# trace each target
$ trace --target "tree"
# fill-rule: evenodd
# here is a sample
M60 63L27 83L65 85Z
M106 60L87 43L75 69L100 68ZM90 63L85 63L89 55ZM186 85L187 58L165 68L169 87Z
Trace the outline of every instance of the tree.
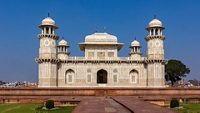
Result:
M0 85L6 84L6 83L0 80Z
M187 65L184 65L181 61L177 60L170 60L166 63L165 68L165 77L166 81L171 81L172 86L173 86L175 82L180 80L183 78L181 77L186 77L188 73L189 74L190 73L190 69L185 66Z

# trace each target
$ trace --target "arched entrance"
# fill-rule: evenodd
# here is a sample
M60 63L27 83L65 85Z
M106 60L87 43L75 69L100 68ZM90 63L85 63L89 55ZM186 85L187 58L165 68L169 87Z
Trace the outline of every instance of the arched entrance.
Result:
M130 83L137 83L138 81L138 71L137 71L133 69L134 70L131 70L129 74L130 76Z
M100 84L106 84L107 82L107 71L102 69L98 71L97 74L97 83Z

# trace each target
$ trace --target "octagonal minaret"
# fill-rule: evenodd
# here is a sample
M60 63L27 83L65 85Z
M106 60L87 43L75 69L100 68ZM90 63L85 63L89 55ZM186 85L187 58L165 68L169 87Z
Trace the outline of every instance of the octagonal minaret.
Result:
M131 52L129 54L131 59L136 60L141 60L141 53L140 49L141 47L139 42L135 39L131 44L130 49L131 47Z
M164 51L163 42L165 38L163 34L164 26L163 27L162 22L155 18L151 21L150 20L148 27L146 29L148 32L148 36L146 37L147 45L147 55L148 59L152 59L150 60L156 59L163 60L164 58Z
M48 15L45 19L43 19L41 24L39 26L40 30L41 28L41 33L37 35L40 41L39 56L36 60L39 65L39 87L56 87L57 85L57 64L59 60L57 58L57 52L56 41L57 41L59 37L56 35L55 30L58 28L53 19Z
M155 18L151 21L150 20L148 27L146 29L148 32L148 36L146 37L147 45L147 58L146 62L147 62L148 83L147 85L151 87L164 87L164 67L165 63L164 56L164 40L165 38L163 34L164 27L161 21Z
M69 55L70 54L68 50L69 46L67 42L67 40L66 42L63 38L58 44L57 49L58 55L58 59L62 60L66 60Z

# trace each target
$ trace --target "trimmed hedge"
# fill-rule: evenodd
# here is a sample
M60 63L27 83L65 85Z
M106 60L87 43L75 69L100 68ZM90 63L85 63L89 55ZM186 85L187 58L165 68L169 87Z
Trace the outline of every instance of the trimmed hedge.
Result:
M52 100L47 100L45 104L45 106L47 109L51 109L54 108L54 101Z
M180 107L179 106L179 102L176 98L172 98L172 100L170 102L170 108Z

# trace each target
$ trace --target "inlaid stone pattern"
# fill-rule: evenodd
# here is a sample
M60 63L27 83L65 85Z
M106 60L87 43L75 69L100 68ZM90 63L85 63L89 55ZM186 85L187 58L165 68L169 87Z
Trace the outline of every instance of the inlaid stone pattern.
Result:
M38 35L40 42L39 55L36 59L39 69L38 75L39 77L39 87L164 87L164 66L165 62L164 55L164 41L165 37L163 34L164 27L162 24L162 22L157 19L153 19L148 25L146 29L148 33L147 37L145 39L147 43L147 56L142 55L140 43L136 39L131 42L130 46L130 52L128 57L122 57L118 56L118 53L123 46L123 43L119 43L117 37L108 33L104 32L96 32L90 35L86 35L84 42L79 43L80 50L84 52L85 56L70 56L69 47L69 43L63 39L60 40L58 44L57 43L59 38L56 34L56 29L58 28L55 22L51 17L46 17L39 26L42 32ZM111 108L105 108L106 111L115 111Z

